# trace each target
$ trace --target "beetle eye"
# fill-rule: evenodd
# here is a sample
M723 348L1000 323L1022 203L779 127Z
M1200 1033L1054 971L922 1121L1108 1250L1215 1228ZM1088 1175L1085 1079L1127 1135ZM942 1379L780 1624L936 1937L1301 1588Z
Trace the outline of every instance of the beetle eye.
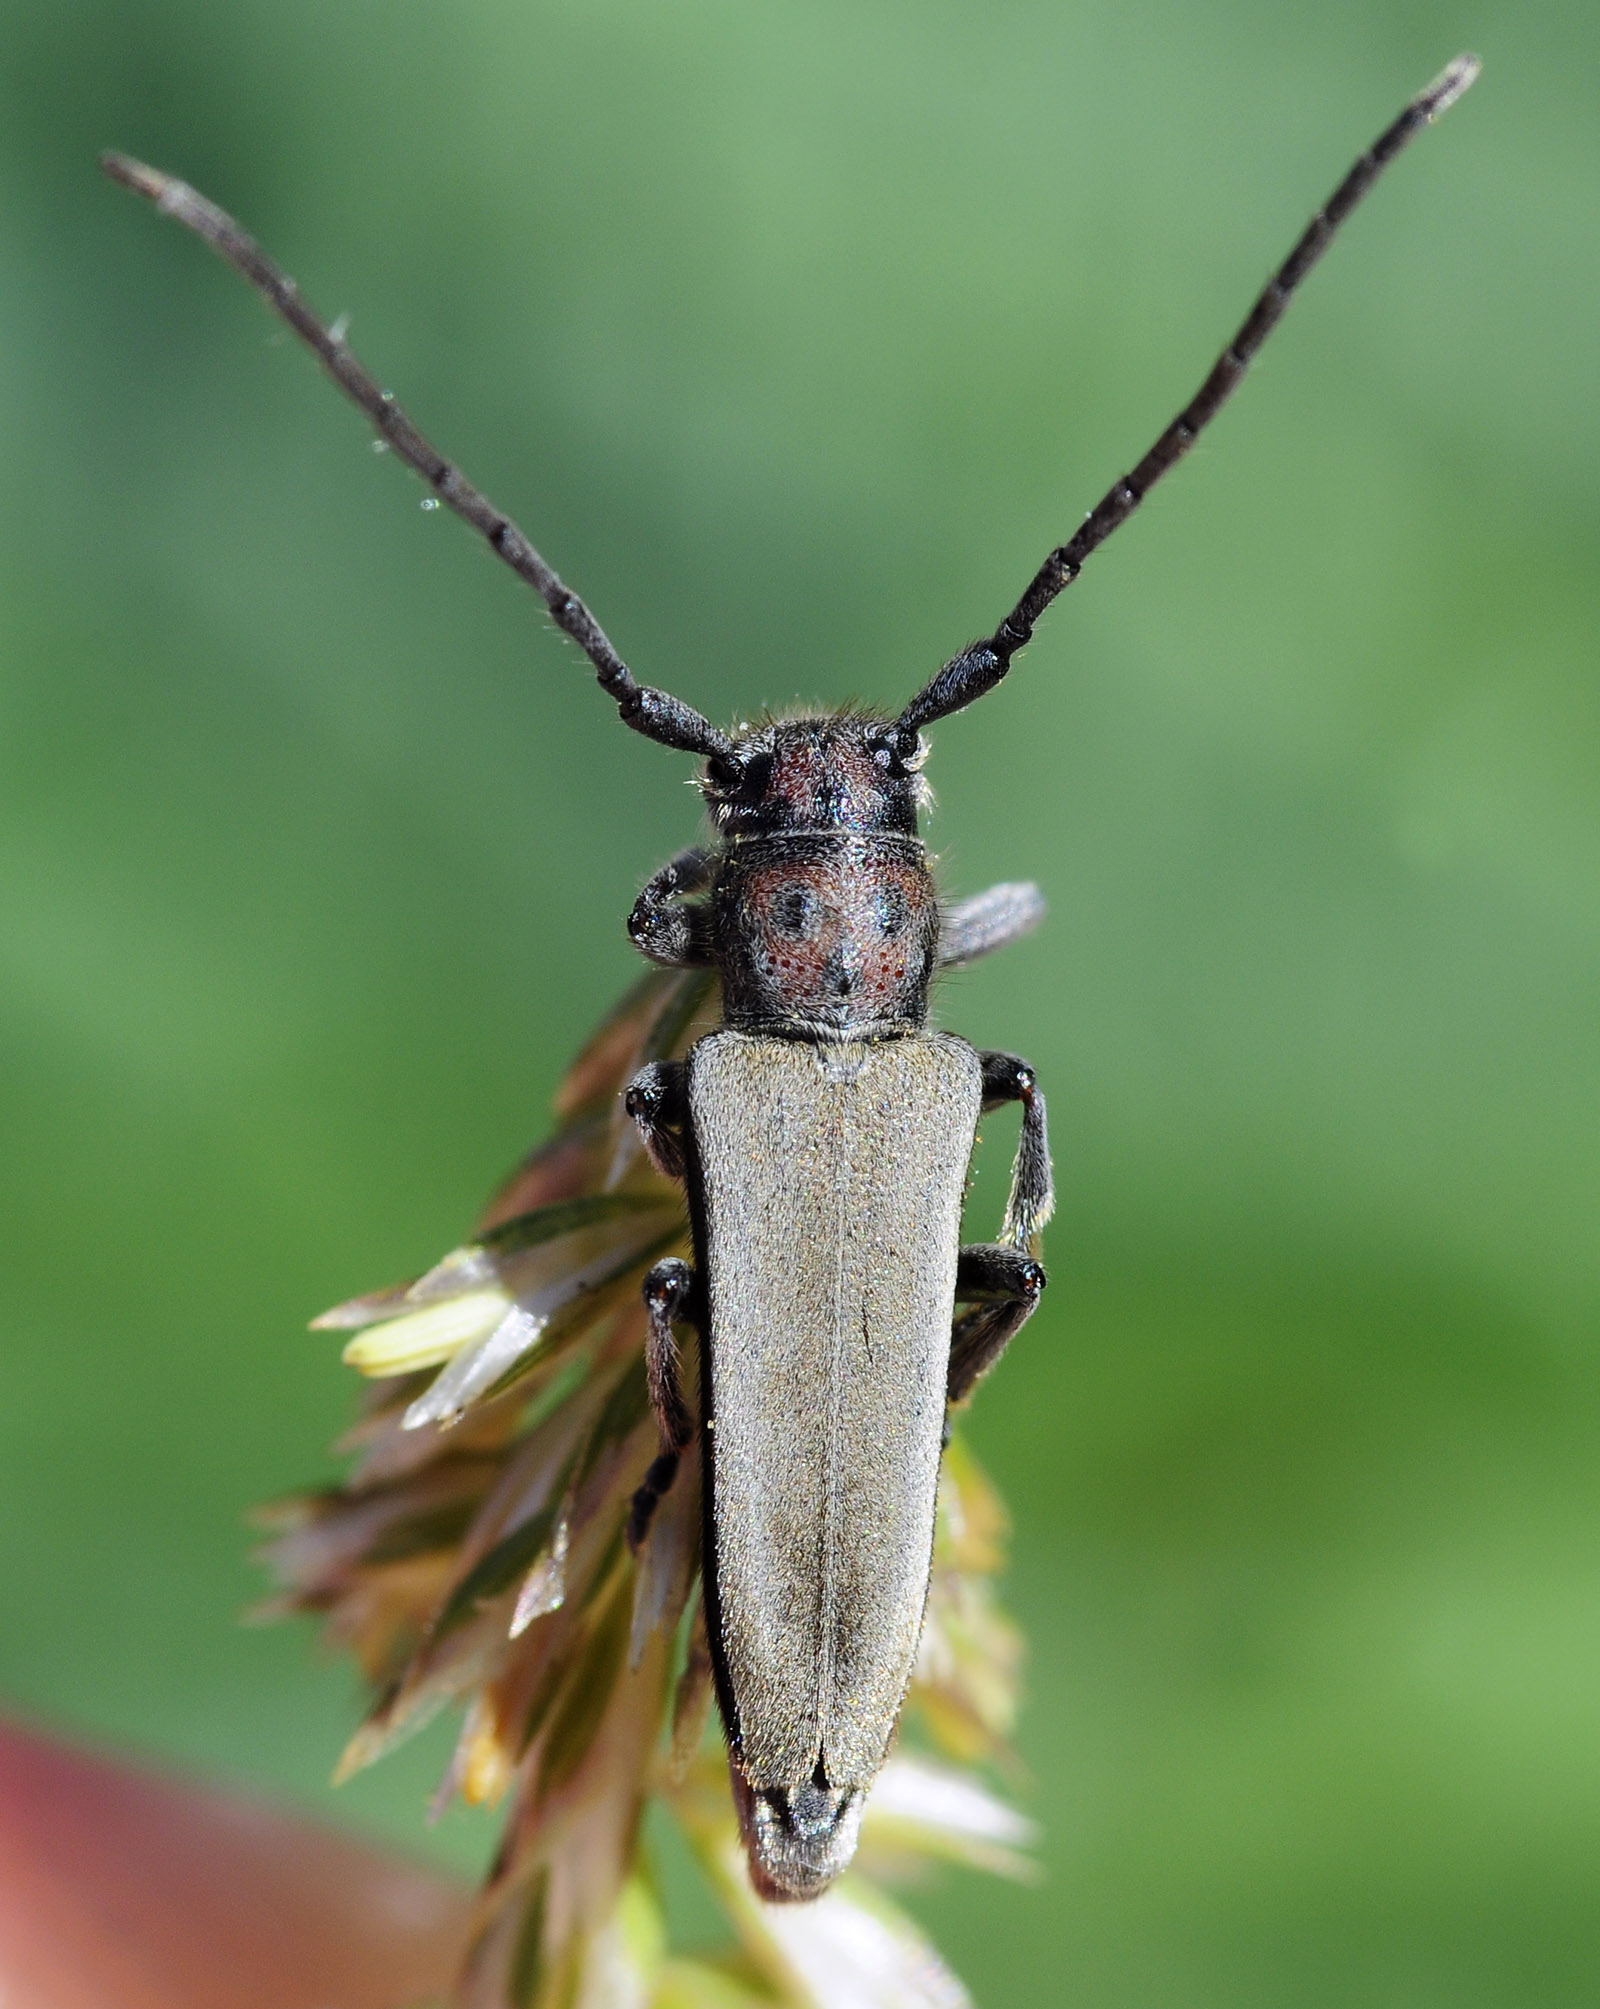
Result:
M706 772L707 779L719 792L736 793L744 782L746 771L744 762L735 755L715 754L708 762Z
M884 773L900 778L914 771L922 764L919 756L923 751L920 735L914 730L908 730L894 723L868 737L867 746L874 764Z
M810 889L800 884L790 884L780 889L772 902L772 915L774 924L781 933L797 939L809 931L816 911L816 901Z

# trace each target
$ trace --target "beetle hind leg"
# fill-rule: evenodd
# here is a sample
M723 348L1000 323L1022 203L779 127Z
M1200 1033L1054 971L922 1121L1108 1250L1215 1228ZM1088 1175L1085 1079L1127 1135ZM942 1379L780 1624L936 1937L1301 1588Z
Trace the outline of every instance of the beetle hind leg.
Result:
M644 1545L657 1505L675 1481L681 1454L695 1435L695 1423L683 1394L679 1358L673 1327L677 1320L695 1321L700 1281L690 1263L672 1257L655 1265L644 1278L642 1292L648 1315L645 1361L650 1403L656 1418L662 1448L632 1499L627 1530L628 1545L635 1553Z
M955 1296L971 1306L953 1324L947 1381L947 1401L953 1405L966 1398L1035 1309L1047 1281L1044 1268L1021 1248L1000 1244L976 1244L960 1250Z

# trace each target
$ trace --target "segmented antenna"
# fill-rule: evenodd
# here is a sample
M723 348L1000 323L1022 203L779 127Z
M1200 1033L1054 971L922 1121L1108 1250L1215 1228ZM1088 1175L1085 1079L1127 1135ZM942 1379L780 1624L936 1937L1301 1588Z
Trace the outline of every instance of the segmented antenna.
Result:
M1051 553L999 630L949 661L906 708L890 732L896 751L904 754L921 726L975 702L1006 675L1013 655L1027 644L1042 613L1077 577L1088 557L1132 514L1152 488L1182 458L1232 394L1293 295L1346 220L1388 166L1413 138L1452 106L1480 74L1479 58L1463 53L1417 95L1348 172L1259 297L1195 395L1135 467L1102 497L1070 539Z
M557 626L584 651L627 726L660 744L710 757L731 755L731 742L703 716L671 694L638 683L584 602L569 590L520 529L431 444L349 348L340 329L324 324L289 277L227 213L182 181L124 155L110 151L100 158L103 172L194 232L245 278L272 309L313 352L337 386L365 413L383 441L427 482L438 498L484 537L495 554L539 594Z

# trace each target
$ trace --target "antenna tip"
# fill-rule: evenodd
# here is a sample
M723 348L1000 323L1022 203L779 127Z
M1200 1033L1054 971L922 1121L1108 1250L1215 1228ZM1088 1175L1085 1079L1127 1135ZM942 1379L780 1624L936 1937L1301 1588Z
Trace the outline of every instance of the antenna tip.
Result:
M113 150L100 153L99 162L100 169L111 179L154 202L160 202L169 185L170 177L134 158Z
M1459 55L1419 94L1416 103L1430 123L1444 114L1476 80L1482 69L1481 58L1467 51Z

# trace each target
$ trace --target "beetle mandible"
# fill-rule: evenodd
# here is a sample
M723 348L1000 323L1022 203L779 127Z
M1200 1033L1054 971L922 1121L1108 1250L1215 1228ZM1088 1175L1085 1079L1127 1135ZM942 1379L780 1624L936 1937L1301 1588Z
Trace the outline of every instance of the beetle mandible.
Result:
M654 1062L632 1080L625 1102L657 1167L685 1187L695 1261L661 1261L646 1276L647 1374L662 1447L633 1501L628 1538L637 1548L696 1433L706 1462L703 1571L714 1673L753 1884L768 1899L809 1898L850 1862L866 1794L886 1755L912 1670L929 1576L936 1488L948 1406L965 1398L1033 1311L1046 1281L1035 1244L1053 1204L1044 1101L1028 1063L928 1027L933 976L1016 939L1043 911L1033 887L1008 884L943 913L919 831L927 728L998 685L1045 610L1220 411L1300 283L1387 164L1475 80L1478 60L1462 55L1416 96L1348 172L1259 297L1191 401L1044 564L997 630L956 654L896 716L863 711L769 718L726 734L680 698L637 682L595 619L514 524L429 443L286 276L229 216L182 182L119 154L103 157L105 171L199 234L263 294L397 453L539 593L557 625L585 652L627 726L666 747L698 756L713 841L683 852L648 881L627 923L635 947L661 966L713 968L721 982L723 1021L680 1061ZM1023 1123L1004 1223L995 1243L961 1245L962 1200L981 1110L1019 1101ZM700 1414L693 1414L681 1380L676 1328L698 1333Z

